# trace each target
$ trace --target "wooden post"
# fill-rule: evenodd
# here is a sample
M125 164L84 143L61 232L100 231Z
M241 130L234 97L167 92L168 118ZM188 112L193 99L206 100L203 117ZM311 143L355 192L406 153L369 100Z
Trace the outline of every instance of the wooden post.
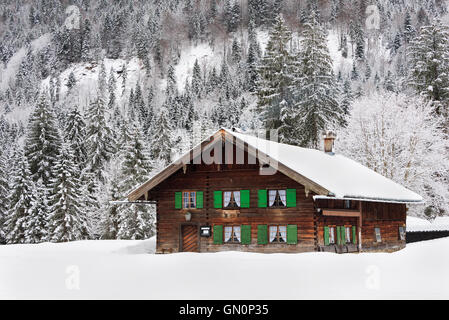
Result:
M358 242L359 240L358 247L358 251L361 252L362 252L362 218L363 214L362 209L362 203L363 202L359 201L359 208L360 216L358 220L358 225L359 223L358 230Z

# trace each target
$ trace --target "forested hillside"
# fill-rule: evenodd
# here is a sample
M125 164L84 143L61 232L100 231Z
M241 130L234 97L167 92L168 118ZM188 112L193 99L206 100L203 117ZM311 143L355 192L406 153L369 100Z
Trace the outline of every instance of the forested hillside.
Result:
M427 204L411 209L409 214L431 218L449 214L449 35L448 2L440 0L115 0L3 0L0 4L0 198L0 241L8 243L30 243L87 239L143 239L154 235L155 212L152 206L109 205L110 200L123 200L127 193L210 133L223 126L253 133L277 128L281 142L319 149L323 132L330 130L337 132L337 151L346 155L424 196Z

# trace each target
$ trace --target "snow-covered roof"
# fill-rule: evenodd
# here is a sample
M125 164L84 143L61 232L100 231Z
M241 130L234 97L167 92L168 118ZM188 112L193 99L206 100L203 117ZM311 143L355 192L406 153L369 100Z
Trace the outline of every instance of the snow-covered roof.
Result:
M348 158L338 154L330 154L322 151L289 145L263 139L223 128L215 133L212 137L218 138L221 134L226 140L232 136L236 138L236 143L243 142L247 144L249 149L254 149L261 155L269 156L271 165L278 165L279 170L301 183L307 182L316 194L315 199L323 198L346 199L380 202L407 203L423 203L423 198L419 195L366 167ZM131 193L128 198L132 200L136 199L178 170L182 165L176 165L180 161L176 161ZM184 157L190 154L190 150Z
M449 217L438 217L434 220L432 222L427 220L415 217L408 216L407 219L406 226L407 232L421 232L444 231L449 231Z
M359 199L375 201L390 202L419 203L424 199L419 195L366 167L342 155L326 153L318 150L310 149L269 141L240 133L230 132L230 133L254 147L303 176L328 190L330 194L319 196L315 196L315 198L322 198L331 196L338 199Z

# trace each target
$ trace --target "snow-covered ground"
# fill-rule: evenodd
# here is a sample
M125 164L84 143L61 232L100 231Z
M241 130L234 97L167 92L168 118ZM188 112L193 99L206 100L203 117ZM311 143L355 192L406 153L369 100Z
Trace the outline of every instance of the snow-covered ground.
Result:
M449 217L438 217L434 220L432 222L427 220L415 217L407 216L407 231L411 232L426 231L449 231Z
M84 241L61 244L18 245L0 246L0 298L50 298L73 299L111 298L186 299L311 299L315 298L330 299L395 299L404 298L449 299L449 238L411 244L405 249L394 254L374 253L339 255L328 253L284 254L263 254L228 252L204 254L186 253L166 255L154 255L155 238L144 241Z

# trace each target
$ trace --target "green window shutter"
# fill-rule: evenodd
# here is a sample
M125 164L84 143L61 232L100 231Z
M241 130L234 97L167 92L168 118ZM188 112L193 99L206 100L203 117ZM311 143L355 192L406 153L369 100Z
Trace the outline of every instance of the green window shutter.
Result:
M290 244L296 244L298 243L297 238L298 233L297 232L297 225L288 225L287 228L287 243Z
M263 208L267 207L267 190L258 190L258 206L259 208Z
M264 245L268 243L268 226L266 225L258 225L258 244Z
M196 191L196 208L201 209L203 208L203 193L202 191L198 191L197 193Z
M222 244L223 242L223 226L221 225L215 225L213 228L213 243L216 244Z
M357 244L356 228L356 226L352 226L352 231L353 243L356 244Z
M175 192L175 209L182 209L182 192Z
M214 208L222 208L222 204L223 200L222 191L214 191Z
M339 226L336 227L337 231L337 244L340 245L341 245L341 238L340 231L341 231Z
M329 244L329 227L325 226L324 229L324 242L325 246L328 246Z
M341 229L341 243L343 246L346 242L346 233L345 226L342 226Z
M289 207L296 207L296 189L287 189L286 192L286 206Z
M241 190L240 193L240 199L241 203L240 207L243 208L249 208L250 206L250 191L248 190Z
M241 244L246 245L252 244L251 243L251 226L249 225L242 225L241 228Z

